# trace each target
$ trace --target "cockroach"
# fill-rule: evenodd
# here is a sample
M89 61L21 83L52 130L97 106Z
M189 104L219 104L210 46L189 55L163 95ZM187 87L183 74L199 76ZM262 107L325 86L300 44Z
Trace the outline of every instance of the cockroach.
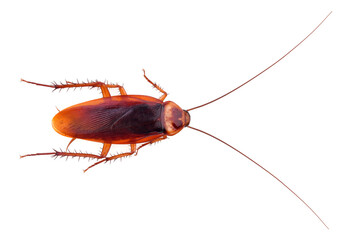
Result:
M63 84L53 83L49 85L32 82L21 79L24 82L41 86L53 88L53 91L57 89L85 87L96 88L100 88L103 96L102 98L89 101L74 105L58 112L52 120L52 124L55 131L64 136L71 138L67 146L66 151L57 151L42 153L28 154L20 157L43 155L51 155L57 157L79 157L99 160L84 170L84 172L101 163L110 161L133 155L137 155L138 151L145 146L164 140L169 136L172 136L178 133L185 127L201 132L217 140L231 148L252 162L265 171L278 181L301 201L320 221L327 229L328 227L312 208L290 188L286 184L265 168L248 156L224 141L204 131L189 126L191 111L205 106L219 100L242 87L262 74L275 65L289 54L306 40L309 36L313 34L332 12L330 12L306 37L280 58L265 69L244 83L223 95L215 99L201 105L185 110L181 108L175 103L171 101L164 101L167 95L165 91L147 77L143 68L144 77L152 86L162 93L161 97L157 98L141 95L128 95L123 87L116 84L112 84L96 81L79 83L75 83L67 81ZM100 155L85 153L69 152L68 148L75 139L82 139L102 143L103 147ZM130 144L131 151L107 157L112 144ZM111 96L108 88L116 88L120 91L120 96Z

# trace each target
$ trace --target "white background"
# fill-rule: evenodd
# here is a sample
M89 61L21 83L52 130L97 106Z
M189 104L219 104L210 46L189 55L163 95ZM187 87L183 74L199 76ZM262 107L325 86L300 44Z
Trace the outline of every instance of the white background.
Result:
M0 1L0 29L1 133L2 139L0 169L0 239L346 239L346 204L345 104L346 100L345 57L345 9L336 1L219 1ZM280 178L307 202L330 227L329 232L303 204L277 181L243 157L226 146L193 130L187 129L163 142L142 149L138 156L107 164L101 164L85 174L81 171L94 162L83 159L54 160L48 156L19 159L22 154L50 151L54 148L65 148L69 140L55 132L51 126L51 119L60 108L102 96L97 90L56 91L19 82L20 78L47 84L53 81L106 80L123 85L129 94L160 95L143 78L141 69L145 68L149 78L163 87L169 94L168 98L186 109L196 106L219 96L236 87L275 61L309 33L331 10L335 11L316 33L284 60L257 79L226 98L206 107L191 112L191 125L216 135L253 158ZM76 140L69 148L97 153L102 144ZM112 147L112 153L127 151L128 147Z

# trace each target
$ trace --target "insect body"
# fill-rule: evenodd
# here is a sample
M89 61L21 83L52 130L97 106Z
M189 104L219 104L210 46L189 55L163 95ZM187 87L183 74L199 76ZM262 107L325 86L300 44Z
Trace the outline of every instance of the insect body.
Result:
M53 118L53 128L59 133L72 139L67 147L77 138L103 143L102 153L99 155L84 153L74 153L67 151L57 151L45 153L28 154L21 157L40 155L48 155L68 157L84 157L97 159L98 161L83 171L85 171L103 162L114 160L130 155L137 154L138 150L145 146L165 139L169 136L175 135L185 127L201 132L221 142L236 151L261 168L277 180L293 194L328 228L327 226L311 207L283 182L268 170L243 153L224 141L210 134L198 129L189 126L190 120L189 112L198 108L203 107L220 99L237 90L257 77L272 67L284 58L309 37L326 19L330 14L311 32L301 41L279 59L268 67L253 77L236 88L213 100L199 106L186 110L182 110L178 105L170 101L163 102L168 94L157 85L147 78L144 70L144 76L149 83L162 93L162 96L158 99L152 97L139 95L128 95L123 87L119 85L99 82L78 83L66 82L66 84L56 84L48 85L21 80L28 83L48 87L55 89L85 87L100 87L104 98L93 100L72 106L61 111ZM129 144L131 148L130 152L123 153L116 155L107 157L109 151L112 144ZM120 96L111 96L109 92L108 88L118 88L120 92Z
M54 129L59 133L68 137L77 138L104 143L115 144L132 144L148 142L163 138L167 135L173 135L179 132L185 126L189 124L189 113L183 110L173 102L164 102L158 99L147 96L133 95L119 96L107 97L90 101L72 106L60 112L53 118L52 123Z
M103 143L103 148L100 155L87 154L82 153L60 152L42 154L30 154L33 155L47 155L85 157L96 158L101 160L90 166L85 171L100 163L131 155L135 153L144 146L165 139L169 136L175 135L190 123L190 116L188 112L181 109L178 105L173 102L169 101L164 102L167 93L148 79L143 69L145 78L156 88L163 94L159 99L147 96L139 95L127 95L125 89L119 85L107 84L101 82L81 83L73 83L45 85L27 81L22 79L22 81L33 84L42 86L51 87L55 89L82 87L100 87L104 98L93 100L75 105L58 112L54 117L52 121L53 128L62 135L72 138L68 146L76 139L83 139ZM112 144L130 144L131 148L130 152L107 157L109 151ZM121 96L111 96L109 92L108 88L118 88L120 92ZM145 143L138 147L135 145L140 143Z

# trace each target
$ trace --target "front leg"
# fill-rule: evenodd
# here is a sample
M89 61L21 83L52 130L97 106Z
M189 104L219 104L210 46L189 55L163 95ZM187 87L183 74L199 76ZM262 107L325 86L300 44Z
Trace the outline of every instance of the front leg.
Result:
M155 83L154 83L146 76L145 71L146 70L142 69L144 74L145 79L151 84L152 84L154 88L155 88L163 94L159 99L162 101L164 101L164 100L167 96L167 92L166 92L159 86Z

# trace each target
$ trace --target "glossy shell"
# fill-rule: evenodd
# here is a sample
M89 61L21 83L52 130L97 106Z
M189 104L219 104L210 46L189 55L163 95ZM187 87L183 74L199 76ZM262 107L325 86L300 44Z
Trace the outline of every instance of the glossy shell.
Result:
M164 135L164 129L161 122L161 115L163 106L163 102L157 99L148 96L134 95L127 95L123 96L115 96L107 98L103 98L89 101L72 106L65 109L56 114L52 121L53 128L59 133L65 136L73 138L79 138L92 141L117 144L126 144L146 142L159 136Z
M164 135L174 135L190 122L189 114L173 102L163 102L160 100L152 97L139 95L121 95L93 100L68 107L56 114L52 121L53 128L60 134L72 138L77 138L104 143L119 144L130 144L147 142Z

